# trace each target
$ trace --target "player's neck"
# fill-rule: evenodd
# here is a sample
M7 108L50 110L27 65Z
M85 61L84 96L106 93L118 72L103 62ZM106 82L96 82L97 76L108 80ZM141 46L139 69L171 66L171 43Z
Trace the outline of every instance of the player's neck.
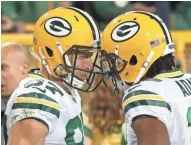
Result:
M49 74L47 70L43 67L40 69L40 75L41 75L47 79L52 81L56 83L57 84L62 87L63 83L60 81L61 80Z
M63 83L60 79L53 76L49 74L47 70L43 67L40 69L40 73L41 75L49 80L53 81L54 82L62 88L69 94L71 94L71 90L70 92L71 88L70 87L65 84L65 86Z

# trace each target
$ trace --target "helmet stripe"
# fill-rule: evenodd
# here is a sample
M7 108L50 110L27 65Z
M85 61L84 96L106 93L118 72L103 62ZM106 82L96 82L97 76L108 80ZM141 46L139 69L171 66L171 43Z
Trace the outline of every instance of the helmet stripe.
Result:
M71 9L81 14L87 21L90 25L91 29L95 32L93 32L93 36L94 40L100 40L101 39L98 26L97 25L90 15L88 13L81 10L77 8L73 7L67 7L65 8Z
M158 16L147 12L141 11L135 11L135 13L139 13L147 15L153 19L156 20L156 21L160 26L164 33L166 39L166 43L169 44L173 43L172 40L171 34L170 33L167 27L163 21L161 22L162 19L158 17Z

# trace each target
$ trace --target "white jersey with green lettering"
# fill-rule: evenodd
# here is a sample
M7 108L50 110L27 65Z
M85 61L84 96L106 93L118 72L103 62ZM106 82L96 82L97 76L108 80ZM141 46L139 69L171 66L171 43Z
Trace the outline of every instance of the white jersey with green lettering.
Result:
M45 140L45 145L83 145L84 139L84 135L82 118L81 107L81 99L77 91L78 90L73 90L74 92L73 96L67 93L59 86L55 83L37 75L33 75L33 77L30 76L20 82L19 86L16 89L12 95L8 103L6 111L6 115L7 119L6 124L6 128L7 130L5 135L9 135L11 129L14 124L19 121L25 119L30 118L34 118L39 120L45 123L48 127L48 134Z
M162 121L165 125L168 131L169 136L171 145L191 145L191 74L183 74L180 70L176 70L163 73L158 75L154 78L141 82L130 87L125 93L122 104L123 109L125 114L125 118L127 123L127 139L128 145L137 145L137 139L135 133L131 127L133 118L137 116L143 115L147 115L155 117Z

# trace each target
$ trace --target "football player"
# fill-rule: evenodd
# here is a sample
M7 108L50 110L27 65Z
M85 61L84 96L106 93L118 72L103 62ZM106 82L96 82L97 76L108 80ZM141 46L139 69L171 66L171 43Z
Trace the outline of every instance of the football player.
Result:
M138 11L133 11L121 15L113 19L106 27L103 33L102 46L103 51L102 64L103 73L105 76L105 84L107 80L111 80L116 90L120 89L126 91L122 101L122 107L125 115L128 145L191 145L191 75L182 73L181 70L176 68L174 61L175 46L170 33L163 21L157 16L148 12ZM129 89L126 85L131 86Z
M90 15L79 9L72 7L66 8L57 8L49 11L42 15L36 22L34 32L33 46L31 50L32 54L43 64L40 70L36 69L30 71L28 77L20 82L18 86L13 93L7 105L6 113L5 136L8 136L8 145L84 145L84 136L81 106L81 99L76 89L88 92L92 91L99 85L93 85L95 76L100 74L100 68L97 61L100 48L100 33L96 24Z

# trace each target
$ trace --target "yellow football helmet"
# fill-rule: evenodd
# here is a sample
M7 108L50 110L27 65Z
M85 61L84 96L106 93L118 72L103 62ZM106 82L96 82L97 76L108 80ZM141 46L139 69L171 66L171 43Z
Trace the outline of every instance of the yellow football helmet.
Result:
M163 21L156 15L147 12L141 11L132 11L121 15L113 19L106 27L103 33L102 44L102 49L108 53L108 56L104 55L104 57L110 60L109 67L110 70L115 70L112 72L118 72L122 80L128 83L136 83L146 74L150 67L158 58L174 52L175 50L174 44L172 40L171 35L169 31ZM112 60L115 64L115 69L113 69ZM103 71L103 73L107 71L105 66Z
M33 43L33 48L31 48L31 53L38 59L51 75L60 79L65 83L77 89L84 91L92 91L96 88L92 88L91 84L92 85L94 81L95 75L100 73L99 68L95 66L99 63L97 63L98 53L100 49L100 33L98 28L96 24L92 18L89 14L79 9L72 7L61 7L49 11L42 15L37 21L35 25ZM90 58L94 66L91 70L84 69L76 65L77 61L78 54L82 54L86 57ZM76 71L81 71L88 74L84 80L80 79L75 74Z

